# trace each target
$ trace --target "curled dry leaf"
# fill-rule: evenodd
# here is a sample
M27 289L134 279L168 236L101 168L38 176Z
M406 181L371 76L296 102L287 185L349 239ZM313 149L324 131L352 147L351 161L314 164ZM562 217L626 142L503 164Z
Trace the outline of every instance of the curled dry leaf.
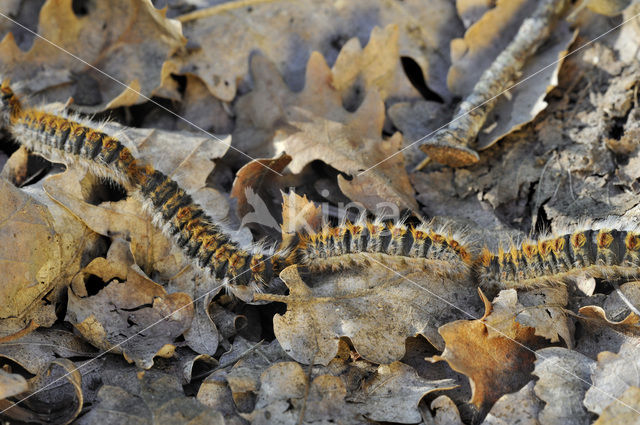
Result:
M618 352L627 341L640 341L640 328L638 324L640 320L635 313L630 313L627 317L620 321L614 322L608 319L605 312L601 307L595 306L586 306L579 309L579 313L578 318L582 327L583 332L580 337L576 342L576 350L592 358L596 358L601 351Z
M442 395L435 398L430 405L431 410L435 412L433 419L433 425L463 425L458 409L454 401L444 395ZM424 411L422 415L425 415Z
M617 354L612 352L604 351L598 354L596 369L591 377L593 383L592 387L588 389L584 398L584 406L591 412L601 415L608 406L615 403L615 400L623 396L624 392L631 388L636 388L640 387L640 376L637 374L640 369L640 360L638 354L638 347L636 342L628 341L621 348Z
M577 352L558 347L550 347L536 351L537 358L533 374L539 378L534 387L535 394L546 404L540 413L538 419L542 425L561 423L571 425L585 425L591 422L590 414L585 408L582 402L584 395L591 385L591 376L595 369L596 362Z
M528 0L500 1L468 29L463 38L453 40L451 46L452 64L448 74L448 83L451 91L466 98L458 112L467 116L451 124L447 130L433 137L445 144L450 131L454 139L471 138L463 141L465 145L477 137L476 149L486 148L535 118L548 105L544 100L547 93L558 84L557 73L568 48L578 33L570 31L566 21L556 25L549 40L535 52L513 52L511 58L504 62L504 67L498 71L494 62L507 46L511 49L511 43L522 28L524 20L534 15L540 2ZM521 83L509 90L508 95L493 108L494 99L502 94L486 92L488 86L501 90L510 86L510 81L490 79L484 74L490 67L507 78L522 76ZM533 40L541 34L536 33L524 37L523 40ZM554 22L544 22L540 24L543 28L551 26ZM473 87L481 80L485 82L478 88ZM484 124L486 130L476 133ZM469 131L476 125L478 130ZM563 8L557 6L559 12ZM513 70L505 71L515 66Z
M535 10L536 0L498 0L494 7L487 10L480 19L473 23L466 31L463 38L454 39L451 43L451 51L452 63L447 75L447 83L451 92L461 97L468 95L481 75L512 40L518 31L521 22Z
M26 52L21 51L10 33L0 44L0 55L4 75L13 81L22 83L28 92L45 94L48 100L64 101L73 96L75 106L87 113L144 102L144 98L86 65L88 63L147 97L151 97L164 80L170 80L169 69L164 67L164 62L186 44L179 22L166 18L163 11L155 9L150 0L99 2L87 3L85 16L75 15L72 6L72 0L47 1L41 9L38 32L44 39L36 38L30 50ZM100 27L110 29L107 31L95 31ZM75 58L80 57L85 63Z
M453 370L460 372L469 378L472 390L471 403L481 410L486 410L503 395L517 390L530 380L535 358L533 351L540 342L533 328L525 327L517 323L512 317L504 322L498 327L492 325L492 306L480 291L485 304L485 315L479 320L463 320L447 323L438 329L445 342L446 346L442 355L432 357L433 361L445 360Z
M2 272L0 276L0 319L20 320L23 328L32 320L39 326L50 326L55 320L55 305L70 277L80 270L83 254L91 251L98 242L99 237L65 209L53 202L38 188L32 188L27 191L20 190L4 179L0 179L0 261ZM3 324L0 320L0 334L3 334Z
M248 59L252 51L259 50L277 65L280 72L295 86L301 86L302 72L312 51L319 51L326 57L335 58L344 41L357 36L368 35L374 26L384 27L392 23L399 24L395 63L384 62L381 69L399 65L397 55L410 57L417 63L429 87L443 97L450 97L445 82L449 59L447 53L450 40L463 32L456 21L454 4L445 0L431 0L427 8L422 1L409 0L399 3L388 0L375 0L364 3L329 0L271 1L252 0L239 3L225 4L178 17L184 27L184 33L193 46L188 55L175 57L171 65L173 72L181 74L194 74L200 77L215 96L224 101L232 101L236 95L237 83L246 76ZM353 53L358 52L353 41L348 50ZM392 76L383 72L384 79Z
M310 234L315 231L319 231L322 226L322 208L307 199L306 195L301 196L293 192L287 194L283 194L282 213L283 218L282 225L283 239L285 239L287 234L306 232Z
M20 423L36 423L47 424L51 423L62 424L69 424L76 418L83 408L84 400L82 388L82 375L75 364L66 358L52 360L45 370L29 380L29 393L22 396L29 396L16 406L9 400L0 400L0 409L6 417Z
M459 281L450 281L426 272L413 271L402 276L372 260L367 267L359 268L307 277L308 284L304 282L295 266L289 267L280 274L289 289L289 296L257 294L256 299L287 303L287 313L274 316L274 330L276 337L286 352L294 359L303 363L326 364L337 354L340 337L350 337L359 356L376 363L390 363L400 359L405 355L405 338L421 334L437 347L442 347L443 343L436 330L440 325L465 315L457 307L472 314L477 312L476 298L470 288L470 283Z
M141 274L133 264L124 264L115 260L116 254L107 259L100 257L95 259L78 275L68 293L67 320L91 343L102 350L109 350L116 353L122 353L129 362L135 362L138 367L147 369L151 367L155 356L168 357L172 356L175 349L174 340L188 329L191 325L194 313L192 300L187 294L178 292L169 294L160 286ZM86 283L91 275L105 282L104 288L94 295L88 293ZM125 244L114 244L111 249L129 249Z
M272 193L274 189L279 187L282 177L277 174L282 172L291 161L291 157L283 153L280 157L271 159L256 159L243 166L236 175L231 192L231 196L237 199L237 214L242 220L242 225L253 223L273 229L278 231L280 227L276 218L279 214L269 209L270 205L266 201L276 195Z
M105 385L99 390L97 404L92 410L77 421L78 425L96 425L106 423L133 423L143 425L155 425L173 423L187 423L193 425L225 425L222 414L204 405L192 397L186 397L179 381L173 376L153 371L138 373L138 381L134 389L126 386Z

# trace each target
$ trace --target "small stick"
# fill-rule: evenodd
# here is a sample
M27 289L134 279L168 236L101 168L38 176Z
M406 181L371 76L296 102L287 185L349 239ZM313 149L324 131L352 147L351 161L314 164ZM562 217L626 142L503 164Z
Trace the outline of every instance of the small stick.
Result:
M493 63L482 75L469 96L461 102L456 112L456 119L425 142L420 148L434 161L454 167L463 167L479 162L479 154L467 145L476 138L499 97L518 76L525 63L545 41L549 36L555 23L564 13L568 0L542 0L531 17L524 19L513 41L501 52Z

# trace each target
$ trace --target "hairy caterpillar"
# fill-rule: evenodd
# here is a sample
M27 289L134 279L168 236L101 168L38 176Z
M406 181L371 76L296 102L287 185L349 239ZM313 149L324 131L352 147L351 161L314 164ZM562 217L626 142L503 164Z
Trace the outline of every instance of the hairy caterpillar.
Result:
M354 223L346 221L337 226L324 226L320 231L301 234L296 250L297 261L312 270L339 269L354 265L368 264L371 257L384 264L395 265L401 268L428 269L439 275L455 277L469 272L473 264L474 254L474 247L465 237L463 231L452 231L452 226L448 225L436 226L431 223L423 222L416 226L408 226L402 222L385 224L381 219L370 221L363 216Z
M258 247L241 248L208 216L176 182L151 166L136 160L130 150L114 137L71 118L60 116L23 106L6 81L0 87L2 113L0 118L16 140L30 150L42 155L55 162L86 167L96 175L114 180L141 200L146 209L152 214L155 225L162 229L193 263L227 284L232 290L238 286L250 286L253 291L261 290L262 285L267 284L283 265L285 253L277 251L269 253Z
M485 247L475 262L475 266L479 282L482 286L513 287L532 287L549 285L566 284L582 276L598 278L617 279L631 279L640 278L640 225L621 222L611 219L590 224L582 224L568 231L542 237L537 240L526 240L520 244L511 243L506 249L500 248L496 254Z
M117 138L78 120L23 106L6 82L0 86L0 98L3 108L0 118L16 140L29 149L54 161L83 166L100 176L115 180L141 200L146 210L152 215L154 224L162 229L191 262L225 283L233 292L240 286L248 286L251 292L260 291L287 265L300 264L313 271L332 270L368 264L371 257L394 268L427 269L438 275L454 278L464 276L474 278L481 287L531 287L567 283L581 276L604 278L640 278L640 226L607 220L587 225L553 236L511 244L494 252L485 247L478 251L465 235L465 231L451 225L435 226L431 223L423 222L416 226L408 226L402 222L387 224L382 219L368 220L363 216L354 223L346 221L337 226L325 226L317 232L299 233L294 241L285 248L266 250L257 246L241 247L172 179L149 165L141 163Z

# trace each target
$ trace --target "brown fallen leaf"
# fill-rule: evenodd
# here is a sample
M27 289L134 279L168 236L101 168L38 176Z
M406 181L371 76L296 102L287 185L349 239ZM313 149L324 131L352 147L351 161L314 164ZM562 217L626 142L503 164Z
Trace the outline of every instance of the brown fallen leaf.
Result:
M537 358L533 374L539 378L534 387L535 395L546 404L539 414L538 419L542 425L561 423L571 425L585 425L591 423L591 416L582 403L585 393L591 385L591 375L595 369L596 362L577 352L558 347L549 347L536 351Z
M248 73L248 59L252 51L259 50L274 63L292 86L301 86L303 70L312 51L319 51L326 57L335 58L345 41L364 34L369 34L374 26L385 27L390 24L398 24L399 55L410 57L415 61L430 88L446 99L450 97L445 82L449 59L447 52L451 38L461 35L463 29L456 23L454 5L446 0L431 0L428 7L418 0L409 0L399 3L388 0L377 0L364 3L329 0L273 1L251 0L240 3L229 3L197 11L177 18L182 22L185 35L193 45L188 54L175 57L171 62L172 72L179 74L194 74L200 77L215 96L224 101L232 101L236 94L237 85ZM384 67L398 65L384 62ZM353 44L348 49L357 50ZM225 61L219 60L224 55Z
M535 358L533 351L540 343L540 338L535 335L535 329L519 325L511 316L510 320L495 322L496 317L491 317L493 305L480 293L485 303L485 315L479 320L462 320L446 323L438 329L445 342L446 346L442 354L434 357L430 361L445 360L453 370L464 374L469 378L472 390L471 403L481 411L486 411L503 395L517 390L530 380Z
M271 209L272 205L269 200L279 195L278 190L286 177L279 176L274 171L281 173L291 161L291 157L283 153L280 157L271 159L256 159L245 165L237 172L230 195L237 200L236 214L242 219L242 225L258 225L262 228L267 228L272 231L278 231L280 226L276 220L281 214Z
M358 38L351 38L341 49L332 68L332 86L341 93L345 107L349 110L355 109L362 99L362 94L371 89L375 89L379 92L382 99L386 100L390 97L394 99L417 99L421 97L417 90L412 86L401 66L399 39L399 26L395 24L382 28L374 27L371 32L369 41L363 49Z
M169 294L160 286L138 272L133 264L127 264L117 258L124 256L115 254L105 258L100 257L95 259L78 275L68 293L67 319L87 340L100 349L123 354L127 361L136 363L138 367L147 369L151 367L155 356L166 357L172 356L175 349L174 340L190 328L195 313L191 297L184 293L176 292ZM102 281L104 286L97 294L90 294L86 287L86 283L92 275ZM125 243L114 243L109 250L129 250Z
M281 277L289 289L289 296L257 294L255 299L287 303L287 313L274 316L274 331L277 339L288 354L297 361L308 364L327 364L337 354L340 337L349 337L359 355L373 362L387 364L402 358L405 353L405 339L420 334L424 336L436 347L443 347L443 342L435 330L443 324L465 315L452 304L472 314L478 312L477 299L473 294L468 282L450 281L435 277L426 272L413 271L399 275L372 261L367 267L305 277L306 282L302 280L296 267L290 267L281 273ZM451 300L449 305L442 300Z
M155 371L147 371L138 374L138 380L134 381L133 388L126 381L119 384L105 385L99 390L96 405L85 415L76 422L80 425L96 425L106 423L132 423L144 425L156 425L172 423L184 423L192 425L224 425L225 422L221 413L204 405L194 398L185 396L179 381L173 376Z
M99 243L99 237L65 209L47 197L40 187L32 187L27 190L21 190L13 186L6 180L0 178L0 257L3 271L0 276L0 297L3 301L0 305L0 334L5 337L3 319L21 322L11 324L13 329L26 327L33 320L38 326L50 326L56 320L55 313L56 304L65 289L69 279L80 269L83 255L92 251Z
M169 71L164 65L165 61L186 44L179 22L166 18L164 12L154 8L151 2L146 0L124 1L119 0L108 4L99 2L86 5L86 15L76 15L72 8L72 0L45 2L40 12L38 32L44 39L36 38L30 50L25 53L19 49L11 33L0 42L0 54L4 76L22 84L28 92L42 94L49 101L65 101L72 96L74 100L74 107L85 112L94 112L144 102L144 98L90 68L77 57L148 97L152 96L164 80L170 80ZM95 31L102 27L109 31Z

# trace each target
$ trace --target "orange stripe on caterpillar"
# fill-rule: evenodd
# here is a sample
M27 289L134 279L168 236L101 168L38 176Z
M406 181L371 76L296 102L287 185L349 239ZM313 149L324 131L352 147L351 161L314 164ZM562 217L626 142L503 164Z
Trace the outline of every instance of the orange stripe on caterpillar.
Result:
M438 229L429 223L423 223L416 227L409 227L402 223L386 224L380 220L370 221L362 219L354 223L346 222L338 226L326 226L316 233L299 234L300 243L297 245L295 262L301 263L311 270L334 270L369 264L371 257L396 269L404 269L408 267L417 270L430 270L440 275L457 276L469 274L474 258L474 247L461 235L452 234L447 226Z
M543 237L536 241L528 240L518 245L511 245L508 250L499 249L497 254L483 248L476 262L475 268L481 286L511 287L532 287L568 283L582 276L600 278L619 279L640 278L640 227L632 226L627 230L612 229L608 221L600 224L596 223L592 228L580 229L562 235Z

